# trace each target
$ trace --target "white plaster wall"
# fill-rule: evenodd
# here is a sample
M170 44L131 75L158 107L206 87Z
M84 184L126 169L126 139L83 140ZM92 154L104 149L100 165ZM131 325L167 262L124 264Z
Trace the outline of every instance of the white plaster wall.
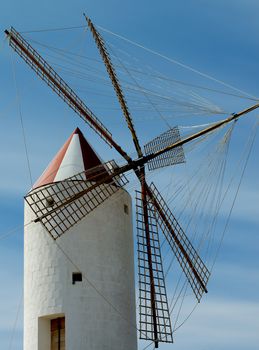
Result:
M131 199L128 193L124 190L120 190L57 240L57 245L40 223L33 223L25 227L24 268L24 350L43 350L39 345L39 323L43 328L43 342L48 345L48 339L44 339L49 324L43 320L39 321L39 317L54 318L59 314L65 314L66 330L66 350L137 350L137 344L135 305L134 262L132 225ZM72 272L78 272L61 251L58 244L78 267L83 274L83 282L72 283ZM34 215L29 207L25 203L25 224L33 220ZM124 213L124 204L129 206L129 215ZM89 284L86 278L96 287L103 297Z

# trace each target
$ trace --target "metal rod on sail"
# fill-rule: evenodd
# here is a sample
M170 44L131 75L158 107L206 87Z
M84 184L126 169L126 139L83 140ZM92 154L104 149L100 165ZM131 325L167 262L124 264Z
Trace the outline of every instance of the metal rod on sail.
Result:
M150 293L152 316L153 322L154 338L155 348L158 348L158 334L157 325L156 302L156 294L154 282L153 266L152 257L150 238L149 225L148 211L147 204L147 185L146 187L144 168L142 172L141 187L141 197L143 210L143 214L146 240L147 244L148 265L150 280Z

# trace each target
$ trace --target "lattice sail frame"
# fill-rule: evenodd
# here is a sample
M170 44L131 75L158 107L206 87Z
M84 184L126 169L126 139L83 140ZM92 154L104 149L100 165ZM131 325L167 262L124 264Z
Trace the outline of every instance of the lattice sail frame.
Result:
M136 208L138 259L139 293L139 309L140 339L171 343L173 342L172 331L170 316L165 283L160 246L157 223L152 206L150 202L147 203L148 207L149 230L153 277L155 296L155 304L157 327L157 339L155 339L154 324L152 313L151 296L151 282L149 268L147 245L147 241L145 231L145 227L143 209L141 197L141 192L136 191Z
M116 169L117 165L113 160L93 168L88 171L84 171L67 179L46 185L32 191L24 198L39 220L55 240L61 236L107 199L117 192L125 185L129 182L124 175L116 176L108 182L99 185L87 192L87 190L103 177L104 178L113 173L113 169ZM72 198L76 196L79 197L74 200ZM86 193L79 195L84 190Z
M174 253L199 303L203 294L206 290L206 288L210 275L209 271L193 246L191 242L184 232L177 220L165 202L163 198L153 183L151 183L150 188L155 199L158 203L166 219L174 231L175 232L171 232L167 226L164 219L159 211L155 211L156 219L167 241ZM178 239L186 254L185 256L176 241ZM192 263L193 269L189 266L188 259Z
M145 156L156 152L168 146L181 140L179 128L176 126L168 130L149 142L144 146ZM153 170L168 166L184 163L185 159L183 148L182 146L177 146L179 147L174 148L150 161L147 164L149 170Z

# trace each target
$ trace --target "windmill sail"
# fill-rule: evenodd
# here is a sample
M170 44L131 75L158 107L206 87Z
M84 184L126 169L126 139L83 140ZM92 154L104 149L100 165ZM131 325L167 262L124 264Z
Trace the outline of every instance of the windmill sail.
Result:
M180 133L177 126L168 130L149 142L144 146L145 155L149 155L158 151L168 146L181 140ZM185 158L183 148L182 146L177 146L179 147L174 148L163 154L162 154L154 159L150 160L147 164L149 170L153 170L172 165L183 163L185 162Z
M148 208L149 236L149 242L147 242L145 224L141 194L142 193L136 190L136 206L137 228L138 261L139 283L139 313L140 335L140 339L152 340L156 342L164 342L171 343L173 342L170 316L167 297L164 275L162 261L160 246L157 223L153 211L150 206L151 202L147 204ZM154 295L154 305L152 305L152 292ZM151 254L148 253L148 248L150 248ZM156 315L152 315L154 311Z
M116 176L107 182L104 181L108 174L111 174L116 167L114 160L80 173L62 181L52 183L31 191L25 198L25 199L37 217L36 221L40 221L55 240L62 235L69 229L120 189L123 186L128 182L125 176Z
M168 207L163 198L153 183L149 188L149 197L155 208L156 217L158 223L178 261L199 303L204 292L207 292L206 286L208 282L210 275L209 271L181 227L176 219Z
M65 101L83 120L87 122L90 127L106 142L111 146L114 146L113 143L112 135L102 123L84 103L68 85L42 57L14 28L11 28L10 32L6 30L5 32L8 36L10 45L31 68L35 71L37 75L51 87L53 91Z
M86 20L87 20L88 26L92 33L95 41L107 70L117 96L120 105L127 123L127 124L132 136L133 142L139 157L142 157L142 152L136 132L131 115L130 114L125 98L114 68L111 59L107 50L105 46L105 43L99 32L96 29L92 22L89 18L85 16Z

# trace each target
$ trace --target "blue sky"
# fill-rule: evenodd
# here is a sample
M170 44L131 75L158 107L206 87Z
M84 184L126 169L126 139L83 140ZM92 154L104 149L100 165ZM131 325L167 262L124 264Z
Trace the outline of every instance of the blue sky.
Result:
M17 30L24 31L38 29L84 25L82 14L84 11L99 25L234 86L255 96L259 96L258 82L259 78L258 67L259 58L258 39L259 24L258 17L259 3L254 0L219 1L192 0L160 1L106 1L102 0L88 1L31 1L15 0L11 2L2 2L0 14L1 32L13 25ZM258 137L257 137L227 233L209 285L209 293L187 323L175 334L175 345L162 345L160 349L225 350L257 349L259 340L259 299L258 295L259 283L259 239L258 232L259 218ZM27 167L12 69L12 56L2 34L0 53L1 94L0 101L0 159L2 164L0 178L0 277L2 284L0 292L0 349L22 350L22 315L23 251L23 196L31 186ZM76 126L80 126L102 157L108 160L111 152L92 134L88 134L88 128L54 96L14 55L15 73L20 99L33 180L36 180L56 152ZM235 112L250 105L251 101L211 97L217 104L229 112ZM239 157L239 148L246 139L246 126L242 122L233 154L235 158ZM124 140L124 135L128 135L126 127L122 128L117 122L108 122L114 134ZM192 82L201 82L194 74L177 68L176 77L186 81L191 76ZM169 67L161 60L150 55L148 63L162 71ZM142 133L142 142L158 133L151 122L147 131ZM101 118L107 114L98 108L98 99L90 100L90 104ZM35 39L51 42L52 38L49 33L42 37L35 35ZM17 226L17 231L5 238L1 237ZM210 87L214 86L211 81L201 80L202 84ZM72 39L65 32L62 43ZM143 122L137 120L136 125L142 131ZM129 151L134 149L124 142Z

